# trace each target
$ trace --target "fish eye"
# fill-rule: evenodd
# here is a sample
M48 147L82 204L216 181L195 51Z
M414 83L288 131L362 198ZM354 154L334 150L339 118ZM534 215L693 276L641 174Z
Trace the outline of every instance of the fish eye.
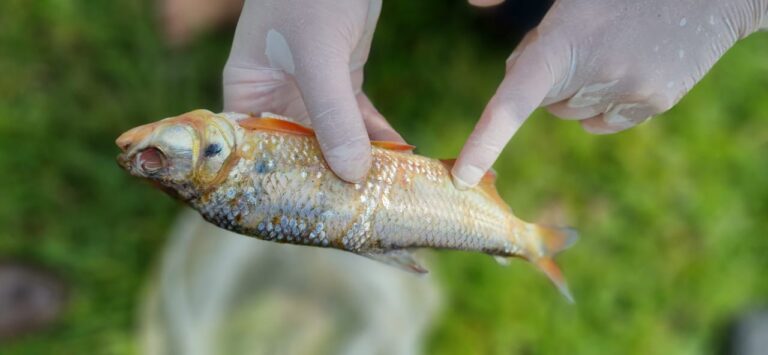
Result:
M214 127L209 127L205 135L206 138L205 143L201 147L200 158L201 156L199 168L203 176L216 176L231 154L231 149L227 141L218 128Z
M205 148L204 153L204 157L208 158L213 157L219 154L222 150L222 146L216 143L211 143Z
M155 148L148 148L139 152L136 156L136 164L142 172L149 174L156 173L166 167L166 162L167 160L164 154L159 149Z

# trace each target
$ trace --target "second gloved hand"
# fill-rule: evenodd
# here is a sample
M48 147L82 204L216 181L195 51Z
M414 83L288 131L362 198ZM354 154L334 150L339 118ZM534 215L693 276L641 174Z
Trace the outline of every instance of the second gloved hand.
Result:
M506 76L488 104L453 169L454 178L458 187L475 185L494 162L505 145L535 108L545 105L551 113L565 119L579 120L586 131L594 133L611 133L626 129L669 109L685 95L735 42L756 30L768 11L768 0L707 0L697 1L641 0L609 0L603 1L557 0L537 28L531 31L508 59ZM470 0L476 5L485 5L501 2L497 0Z
M403 141L373 106L361 89L363 78L363 67L367 59L373 34L381 8L381 0L247 0L238 25L231 52L223 73L224 97L224 109L228 111L251 112L270 112L310 122L314 129L325 157L332 170L342 179L353 182L359 181L366 175L371 163L371 151L369 137L380 140Z

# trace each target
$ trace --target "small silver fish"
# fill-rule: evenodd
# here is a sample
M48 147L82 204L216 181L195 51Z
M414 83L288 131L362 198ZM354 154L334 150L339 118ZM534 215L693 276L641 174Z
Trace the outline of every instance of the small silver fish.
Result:
M410 153L414 146L393 142L374 142L372 167L365 181L355 184L342 181L329 169L311 129L285 119L228 113L217 114L204 110L198 110L135 128L121 135L116 142L122 151L118 158L119 164L131 174L149 180L194 208L209 222L234 232L276 242L335 248L355 253L418 273L427 271L411 257L409 251L416 248L450 249L482 252L499 258L518 257L531 261L547 275L568 300L572 298L560 271L551 257L576 242L577 235L571 228L560 229L527 223L517 218L496 191L493 174L488 174L477 187L466 190L455 189L450 176L451 161L440 161Z

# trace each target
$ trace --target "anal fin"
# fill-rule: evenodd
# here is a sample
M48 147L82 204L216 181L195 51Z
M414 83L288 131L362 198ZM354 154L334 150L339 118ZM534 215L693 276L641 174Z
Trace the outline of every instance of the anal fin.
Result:
M419 274L424 274L429 272L426 269L416 261L408 250L401 249L397 250L394 250L382 253L366 253L362 255L372 259L400 269L406 271Z

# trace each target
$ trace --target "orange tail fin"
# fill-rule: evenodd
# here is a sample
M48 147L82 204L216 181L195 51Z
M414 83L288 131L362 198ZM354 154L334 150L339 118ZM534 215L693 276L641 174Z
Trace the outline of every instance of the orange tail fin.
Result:
M572 246L578 239L578 234L573 228L554 228L542 226L536 226L542 247L539 256L530 260L547 276L569 302L573 303L574 299L559 268L553 259L554 255Z

